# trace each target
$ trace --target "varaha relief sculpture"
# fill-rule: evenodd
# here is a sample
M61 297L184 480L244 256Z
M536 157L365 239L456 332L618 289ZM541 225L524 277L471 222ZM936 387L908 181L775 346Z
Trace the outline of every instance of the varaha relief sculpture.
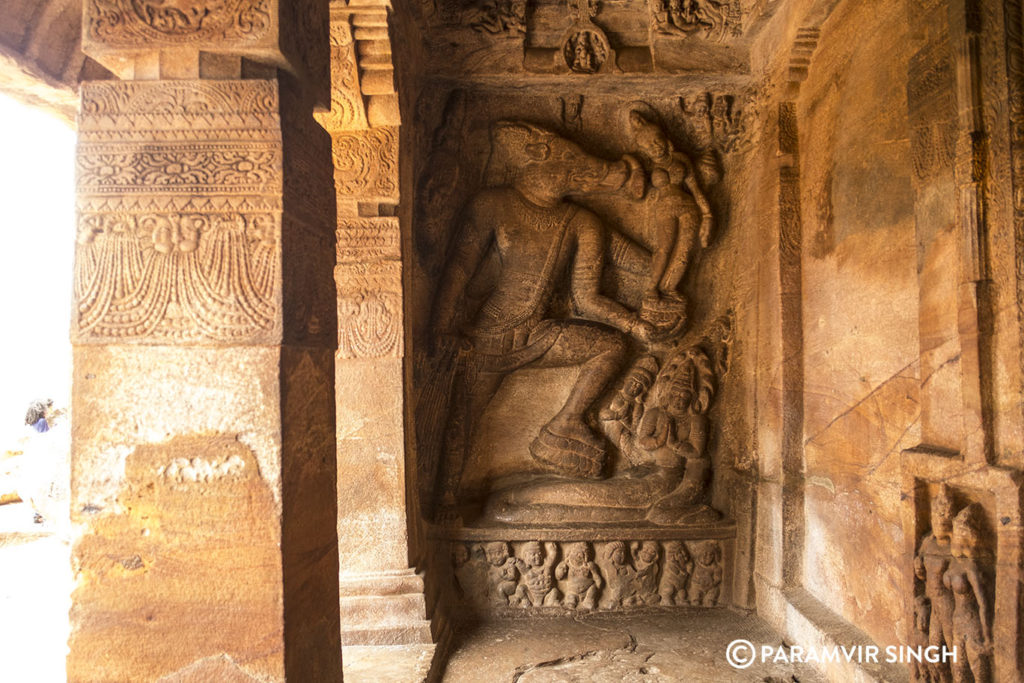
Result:
M970 503L957 512L952 493L946 485L940 484L931 502L931 532L922 539L915 560L915 574L923 584L923 591L915 597L914 637L936 647L958 652L955 663L944 660L915 664L911 672L916 681L966 683L988 683L992 682L992 604L988 596L989 586L984 566L989 551L984 532L984 510L979 503Z
M456 490L468 444L481 413L507 374L523 367L582 366L580 375L562 409L543 428L530 447L533 457L553 470L571 477L593 478L601 476L606 457L605 442L586 424L585 415L618 371L627 351L626 336L649 339L655 334L654 327L617 302L599 292L604 258L604 229L596 215L564 197L573 194L633 187L638 195L643 172L633 158L611 164L586 154L578 146L541 128L526 123L500 122L493 127L491 167L504 184L481 192L468 205L447 278L439 292L435 328L438 338L449 348L460 347L459 329L466 332L465 371L456 388L456 409L463 409L446 434L451 466L444 484L451 503ZM469 283L487 257L497 258L492 289L472 315L462 307ZM554 316L548 309L561 274L571 269L571 295L581 316Z
M688 302L681 292L690 263L713 236L712 210L700 183L704 175L670 140L651 107L636 102L625 111L623 137L636 152L614 162L596 158L552 131L526 122L502 121L493 124L487 175L491 186L477 193L464 208L450 258L436 298L433 331L435 367L449 374L434 383L452 390L444 426L438 479L439 521L466 521L478 515L492 523L545 525L624 523L687 526L711 524L722 516L707 504L711 473L708 414L716 391L715 363L701 344L685 341ZM492 483L483 501L461 490L461 481L483 414L508 375L524 369L578 367L563 403L532 438L528 448L531 465L524 472ZM572 198L613 194L643 220L633 232L650 254L636 246L631 257L648 266L641 290L627 298L641 303L636 311L603 292L602 277L619 263L605 261L614 227ZM642 571L654 563L651 545L642 545L633 566L642 576L641 602L658 594L657 580Z

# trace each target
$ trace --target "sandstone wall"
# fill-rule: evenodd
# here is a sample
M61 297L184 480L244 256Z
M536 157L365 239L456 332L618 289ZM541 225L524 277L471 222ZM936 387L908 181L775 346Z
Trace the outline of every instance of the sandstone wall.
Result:
M902 449L918 443L918 301L913 188L905 89L910 48L905 9L900 2L877 6L847 2L839 5L823 26L808 78L801 86L796 112L800 127L804 359L803 442L805 465L805 541L803 550L804 586L830 608L866 631L880 644L899 643L903 601L896 558L901 546L899 454Z

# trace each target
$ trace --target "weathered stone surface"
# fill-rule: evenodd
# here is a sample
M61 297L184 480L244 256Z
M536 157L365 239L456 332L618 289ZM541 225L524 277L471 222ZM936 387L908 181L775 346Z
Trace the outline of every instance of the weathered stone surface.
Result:
M78 581L73 600L69 680L119 680L189 674L190 667L226 666L219 657L258 679L282 679L287 671L329 677L340 667L330 636L338 633L338 614L323 597L337 594L332 386L331 352L282 351L273 347L225 350L192 348L86 346L77 348L73 404L78 418L74 425L72 511L83 532L73 549Z
M250 449L233 437L174 437L162 445L138 446L125 458L125 477L112 507L89 514L89 532L74 544L78 587L73 596L70 680L156 679L190 665L195 660L224 654L252 677L283 678L284 635L279 616L283 608L279 552L281 533L273 497ZM207 624L206 628L182 628L184 623ZM180 680L189 680L190 674L180 673ZM223 606L231 605L229 617Z
M869 12L852 4L838 8L822 31L807 80L800 85L799 117L801 150L808 150L801 164L801 193L806 219L803 246L804 425L805 509L804 586L827 606L868 632L879 643L899 643L905 626L898 584L901 569L890 560L900 549L899 452L920 440L917 310L918 289L912 172L904 109L909 51L882 50L882 46L901 42L902 9L893 6L887 13ZM889 29L868 39L863 36L865 23Z

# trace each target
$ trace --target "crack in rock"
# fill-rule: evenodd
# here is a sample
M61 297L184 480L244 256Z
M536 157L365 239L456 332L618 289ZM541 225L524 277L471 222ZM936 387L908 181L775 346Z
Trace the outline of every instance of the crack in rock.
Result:
M637 639L628 632L629 645L612 650L591 650L537 663L522 665L514 671L512 683L603 683L659 683L668 681L657 668L648 664L655 651L639 648Z

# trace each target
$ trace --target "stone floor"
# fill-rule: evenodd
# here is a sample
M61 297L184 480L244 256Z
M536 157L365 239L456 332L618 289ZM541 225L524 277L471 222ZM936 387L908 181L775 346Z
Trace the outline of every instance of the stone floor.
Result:
M664 611L642 614L616 615L601 613L574 618L551 618L502 620L457 630L452 650L440 679L445 683L723 683L735 682L782 683L818 683L827 679L807 665L755 664L744 670L732 669L725 660L727 644L736 639L746 639L758 647L765 645L781 646L781 638L762 621L753 615L723 609L711 611ZM423 652L415 648L345 648L345 683L418 683L426 677Z
M0 506L0 627L0 680L39 683L62 683L65 679L65 661L69 631L68 620L71 583L70 553L68 543L43 525L32 525L31 510L22 504Z
M756 664L745 670L732 669L725 660L726 646L735 639L746 639L756 646L781 644L781 637L754 615L725 609L692 611L686 609L618 615L603 613L574 617L501 620L457 629L446 665L437 670L443 683L706 683L750 682L765 683L819 683L826 679L807 665ZM0 622L0 680L54 683L63 682L71 576L67 544L57 535L13 519L12 508L6 505L0 517L0 602L4 615ZM366 648L346 647L343 653L345 683L420 683L427 680L434 646Z
M345 683L420 683L428 678L435 647L431 645L410 645L408 646L392 646L370 647L349 646L343 648L343 675Z

